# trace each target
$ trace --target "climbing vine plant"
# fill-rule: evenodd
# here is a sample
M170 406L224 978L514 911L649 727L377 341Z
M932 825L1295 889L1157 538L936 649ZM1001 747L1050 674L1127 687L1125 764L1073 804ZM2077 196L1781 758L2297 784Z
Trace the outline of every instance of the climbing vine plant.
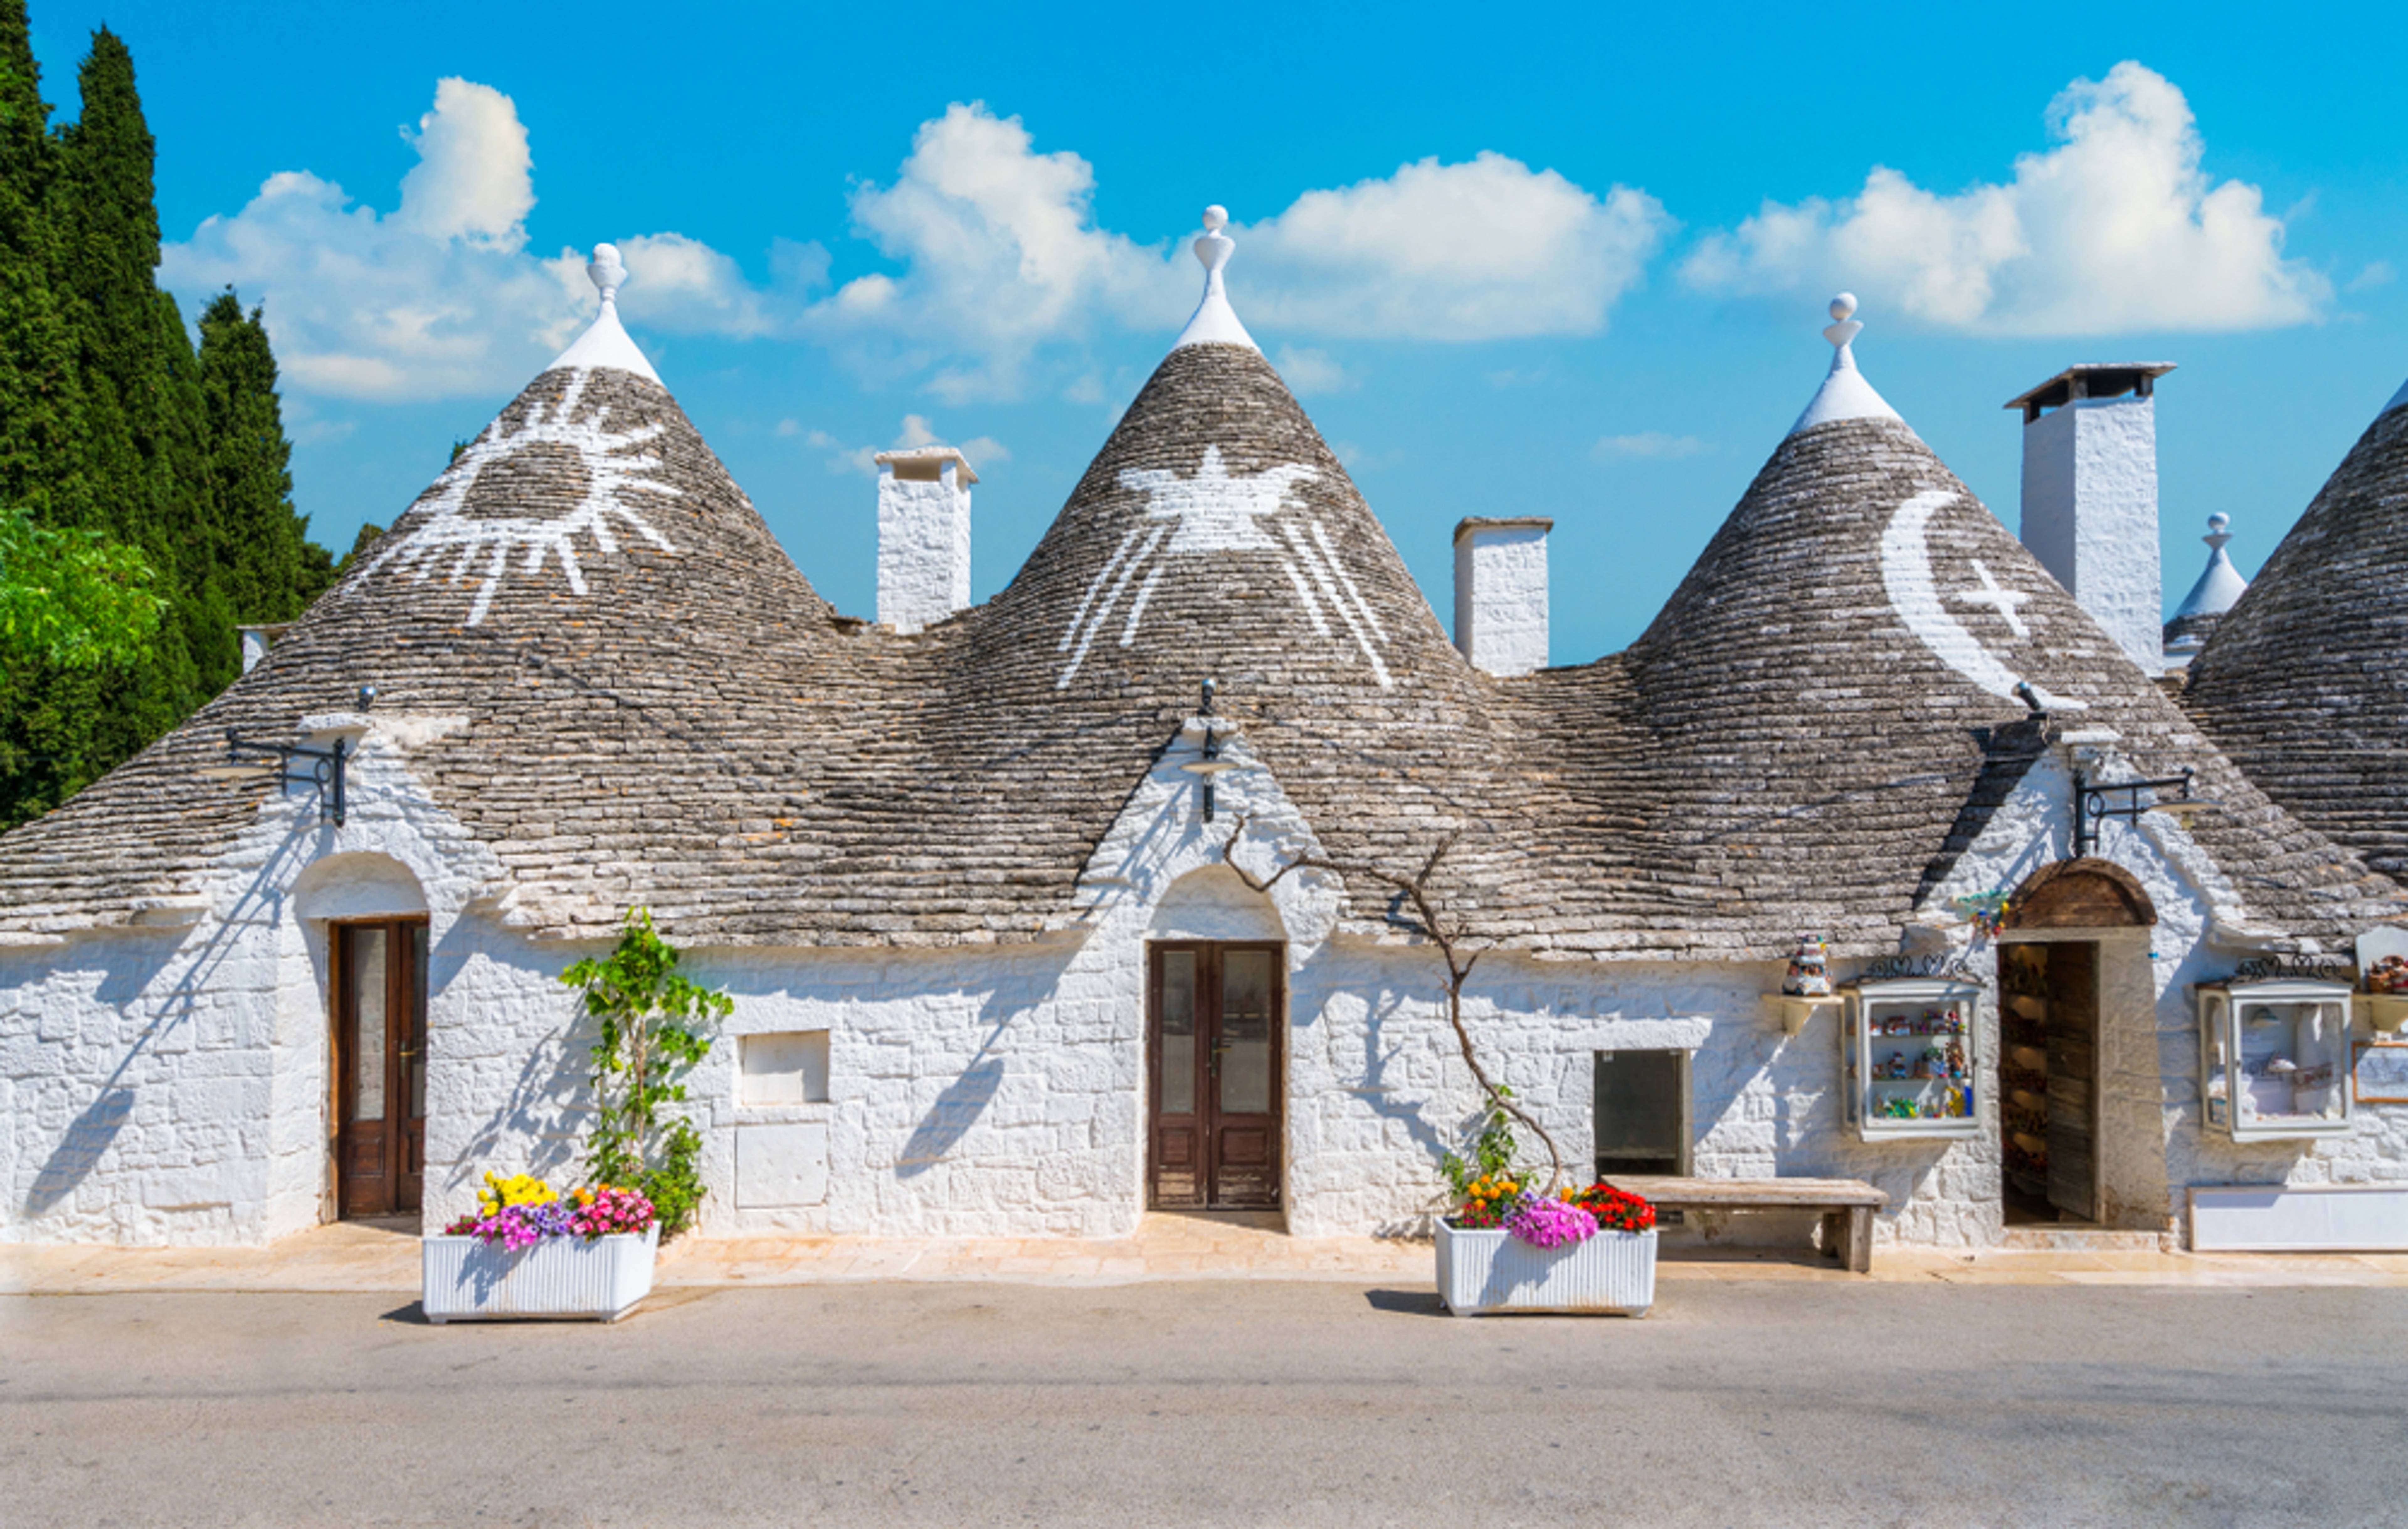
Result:
M609 956L577 962L561 974L561 981L581 991L584 1011L596 1022L598 1036L591 1050L595 1120L589 1133L586 1167L594 1182L638 1188L654 1203L664 1239L690 1227L705 1194L699 1168L701 1136L684 1114L672 1108L686 1100L685 1077L708 1053L713 1042L709 1031L734 1008L729 996L699 986L678 971L680 953L657 934L648 908L629 911L617 946Z
M1457 1196L1475 1175L1500 1176L1510 1171L1518 1149L1513 1128L1516 1122L1536 1136L1548 1154L1549 1171L1543 1193L1551 1197L1566 1174L1563 1153L1540 1119L1516 1100L1512 1090L1494 1079L1482 1060L1465 1019L1462 995L1484 950L1471 949L1473 937L1464 920L1446 911L1433 884L1440 864L1455 845L1455 834L1440 841L1414 874L1408 876L1384 867L1311 855L1297 856L1278 865L1268 877L1257 877L1233 860L1231 850L1243 836L1250 820L1241 817L1221 847L1222 861L1250 888L1264 894L1293 872L1319 871L1381 887L1390 893L1385 918L1391 925L1427 942L1443 965L1447 1019L1461 1056L1485 1100L1469 1160L1455 1151L1445 1154L1440 1169Z

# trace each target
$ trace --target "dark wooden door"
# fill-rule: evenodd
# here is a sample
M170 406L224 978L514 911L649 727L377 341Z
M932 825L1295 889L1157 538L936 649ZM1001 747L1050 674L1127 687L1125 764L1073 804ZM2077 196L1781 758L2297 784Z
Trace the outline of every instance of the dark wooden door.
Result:
M1279 1208L1283 950L1276 944L1181 943L1149 947L1150 1202L1154 1207Z
M2049 1202L2068 1217L2088 1222L2098 1217L2097 1107L2099 1009L2099 946L2089 941L2047 945L2047 1001L2044 1023L2047 1064L2047 1165Z
M367 1217L417 1211L422 1205L423 1174L426 1009L426 925L421 921L396 921L333 925L334 1027L337 1193L342 1216Z

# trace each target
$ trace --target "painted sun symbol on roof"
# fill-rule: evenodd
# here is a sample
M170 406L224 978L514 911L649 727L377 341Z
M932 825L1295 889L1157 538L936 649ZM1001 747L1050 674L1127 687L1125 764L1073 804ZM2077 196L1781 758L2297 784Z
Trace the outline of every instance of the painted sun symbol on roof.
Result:
M531 578L556 557L571 592L587 593L574 537L591 536L596 554L610 555L620 550L613 520L665 551L677 550L623 495L631 492L677 497L681 490L647 477L664 464L659 457L638 450L665 430L659 422L618 433L606 429L609 407L598 407L582 422L575 418L591 373L580 367L553 406L535 405L516 427L506 431L497 418L439 479L424 522L371 565L371 572L389 564L414 569L418 579L429 579L449 558L448 580L480 579L466 624L480 624L514 557L524 554L518 572ZM471 510L467 498L482 472L528 454L573 453L577 467L562 463L564 477L581 468L585 490L576 507L566 515L491 514Z
M1382 623L1353 580L1318 522L1308 516L1283 515L1292 487L1319 478L1318 469L1300 464L1277 465L1250 476L1229 475L1217 446L1208 448L1195 475L1183 478L1169 469L1125 470L1120 486L1148 494L1145 519L1126 532L1111 557L1091 581L1056 649L1070 655L1056 686L1065 689L1082 664L1091 645L1128 600L1117 644L1130 646L1156 586L1172 558L1194 554L1264 553L1278 561L1307 620L1319 636L1329 638L1342 625L1365 656L1379 685L1392 683L1376 646L1386 636Z

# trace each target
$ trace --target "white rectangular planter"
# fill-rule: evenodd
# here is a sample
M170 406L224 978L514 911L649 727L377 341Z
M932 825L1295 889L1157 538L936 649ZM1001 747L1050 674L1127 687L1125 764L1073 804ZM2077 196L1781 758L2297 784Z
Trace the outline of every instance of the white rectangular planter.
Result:
M1641 1315L1653 1304L1657 1233L1602 1231L1577 1245L1541 1250L1501 1230L1462 1230L1440 1222L1436 1234L1437 1278L1440 1298L1454 1315L1469 1316L1499 1311L1580 1312Z
M546 1238L518 1251L468 1236L432 1235L423 1238L423 1310L429 1322L491 1319L545 1318L620 1320L652 1290L659 1227L639 1234L608 1235L589 1242L575 1236Z

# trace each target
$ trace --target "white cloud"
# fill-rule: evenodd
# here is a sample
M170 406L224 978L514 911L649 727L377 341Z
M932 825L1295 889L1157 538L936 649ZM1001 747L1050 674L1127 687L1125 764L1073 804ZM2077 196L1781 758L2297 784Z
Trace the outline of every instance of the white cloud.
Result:
M2347 283L2346 290L2352 292L2370 290L2390 283L2397 276L2396 269L2389 261L2377 260L2367 264L2357 276Z
M1897 171L1876 165L1856 198L1767 204L1735 231L1707 237L1684 265L1684 279L1704 290L1746 293L1857 292L1874 315L1885 305L1934 328L1978 334L2056 336L2149 330L2233 330L2280 326L2316 319L2330 297L2330 283L2302 262L2284 258L2284 221L2264 211L2259 188L2234 179L2213 183L2200 168L2204 146L2182 91L2139 63L2125 61L2100 81L2078 79L2050 105L2047 124L2058 147L2017 157L2011 183L1977 185L1946 196L1919 188Z
M432 399L519 387L590 321L595 304L580 250L543 258L528 250L523 220L535 204L529 136L509 96L472 81L446 78L409 139L421 158L401 180L398 207L387 215L357 203L339 186L303 170L276 173L239 212L206 219L188 241L163 250L163 275L169 288L196 296L230 284L263 305L284 378L298 393L378 400ZM790 325L802 290L825 278L826 252L815 246L782 246L773 252L771 285L756 289L730 258L678 233L620 238L631 277L620 303L630 322L668 331L754 336Z
M855 226L885 254L906 265L901 275L872 274L848 282L812 312L815 326L836 336L899 343L904 365L935 367L930 389L948 399L1011 394L1035 350L1049 342L1084 337L1105 322L1145 318L1177 307L1179 289L1161 246L1147 248L1095 225L1091 209L1093 166L1072 151L1039 152L1018 117L997 119L980 103L955 104L921 128L894 184L861 186L851 203Z
M1484 151L1469 162L1446 165L1433 157L1401 166L1393 176L1335 190L1307 192L1278 216L1244 230L1232 285L1244 279L1239 307L1259 327L1332 336L1458 341L1600 331L1614 302L1640 279L1647 261L1671 225L1660 204L1647 193L1615 185L1600 199L1552 170L1536 171L1504 155Z
M1350 391L1358 385L1357 379L1325 350L1283 346L1273 359L1274 366L1292 391L1299 395L1324 394Z
M438 81L434 107L420 119L417 133L402 132L420 155L420 163L404 176L396 223L431 239L464 239L492 248L516 250L524 244L523 220L535 202L531 179L532 159L527 136L509 97L487 86L454 77Z
M853 446L824 431L805 428L793 419L780 421L775 432L781 436L800 436L808 447L825 453L826 465L833 474L855 473L873 479L879 475L875 456L882 450L908 450L942 443L956 445L975 471L1010 460L1011 452L994 437L982 436L959 442L947 442L936 432L926 415L907 414L889 446Z
M1633 459L1645 460L1677 460L1699 454L1709 450L1709 443L1696 436L1677 436L1651 431L1642 433L1601 437L1592 449L1592 454L1599 460Z
M1182 236L1142 244L1093 221L1094 168L1072 151L1038 152L1025 124L972 102L924 124L893 185L865 185L853 199L855 226L904 269L857 278L812 310L813 330L848 342L866 364L928 373L928 387L946 400L1013 394L1041 348L1084 341L1109 326L1160 333L1177 328L1193 306L1201 281ZM1452 341L1598 331L1672 224L1652 196L1616 186L1600 199L1562 177L1491 152L1448 165L1431 158L1340 190L1308 192L1276 217L1231 230L1240 248L1229 277L1233 303L1256 333ZM1289 379L1302 391L1346 385L1324 351L1294 350L1308 359Z
M699 238L668 230L617 238L630 273L620 308L638 330L818 340L870 374L915 381L944 402L1018 394L1043 355L1047 386L1093 402L1108 395L1092 343L1120 333L1168 334L1187 317L1200 284L1182 234L1144 243L1095 221L1093 166L1070 150L1040 151L1022 122L971 102L923 123L891 183L860 185L851 200L854 231L893 264L826 293L831 254L818 243L778 242L765 282ZM407 139L419 155L386 213L304 169L276 173L239 211L210 218L163 254L166 284L194 297L230 284L264 305L284 373L295 393L377 400L441 398L516 388L568 342L594 311L582 250L532 251L525 222L536 203L531 136L509 96L474 81L446 78ZM1617 187L1598 198L1554 172L1485 152L1464 164L1407 164L1390 178L1306 193L1278 216L1241 230L1232 296L1257 333L1281 339L1326 336L1449 341L1598 331L1670 225L1653 197ZM1332 356L1306 346L1278 352L1299 392L1330 392L1354 383Z

